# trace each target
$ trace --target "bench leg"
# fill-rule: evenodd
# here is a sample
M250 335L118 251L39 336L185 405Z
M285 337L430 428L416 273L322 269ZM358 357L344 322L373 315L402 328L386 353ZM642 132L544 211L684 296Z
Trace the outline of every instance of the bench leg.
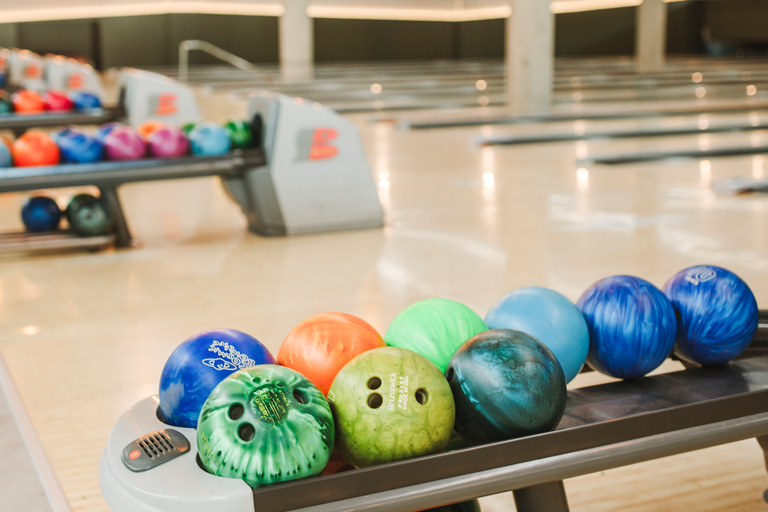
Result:
M569 512L569 505L562 480L538 485L513 491L516 507L518 512Z
M768 435L764 436L756 438L763 451L766 468L768 471ZM766 490L763 496L765 501L768 502L768 490Z
M129 230L117 192L116 187L99 187L101 198L113 219L113 226L115 233L115 245L121 248L130 247L132 244L132 237Z

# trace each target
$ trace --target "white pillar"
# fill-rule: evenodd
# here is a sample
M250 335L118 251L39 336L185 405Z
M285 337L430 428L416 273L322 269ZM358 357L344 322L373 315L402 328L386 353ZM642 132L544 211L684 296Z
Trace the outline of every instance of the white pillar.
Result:
M308 16L307 11L309 0L284 0L284 14L280 17L279 30L279 48L282 79L286 82L294 82L311 79L313 74L313 30L312 19Z
M667 17L667 7L663 0L643 0L637 9L636 36L636 68L638 72L643 73L658 72L664 70L665 60Z
M506 89L507 103L514 114L529 114L546 113L551 109L552 99L554 64L554 15L550 10L550 0L509 0L512 10L511 16L507 19L506 30Z

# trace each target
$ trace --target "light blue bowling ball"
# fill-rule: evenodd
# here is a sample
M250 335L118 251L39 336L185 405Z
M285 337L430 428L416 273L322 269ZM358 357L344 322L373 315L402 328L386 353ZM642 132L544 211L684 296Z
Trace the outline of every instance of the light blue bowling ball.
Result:
M275 359L262 343L248 334L232 329L211 329L197 334L182 342L169 357L161 373L159 393L160 408L167 422L172 425L193 428L197 426L200 410L211 392L219 382L236 371L259 364L275 364Z
M205 156L215 156L225 154L229 151L231 142L227 133L223 127L213 122L203 122L196 125L188 134L191 150L194 155Z
M586 361L589 349L589 333L586 321L580 310L568 298L553 290L541 287L532 286L518 289L503 296L491 307L484 320L490 329L503 328L521 331L530 335L543 343L554 353L564 372L568 383L580 372Z
M7 145L0 140L0 168L9 167L13 167L13 158L11 153Z

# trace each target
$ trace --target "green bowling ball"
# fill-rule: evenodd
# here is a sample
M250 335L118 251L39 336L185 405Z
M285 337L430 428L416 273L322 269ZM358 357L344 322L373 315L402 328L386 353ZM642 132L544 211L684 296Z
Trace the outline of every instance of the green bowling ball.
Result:
M14 108L9 94L5 91L0 91L0 115L5 114L10 114L14 112Z
M320 390L298 372L282 366L266 364L248 368L235 372L223 380L215 387L202 407L197 426L197 444L201 462L207 471L218 476L242 479L254 488L319 475L329 462L334 443L334 422L329 406Z
M107 234L111 230L113 222L111 217L105 206L101 200L90 194L78 194L71 199L66 208L65 214L71 230L75 233L81 236L98 236Z
M196 127L198 123L192 122L183 125L181 129L184 134L188 136L191 131Z
M224 126L224 130L230 138L232 148L237 149L246 149L253 146L253 138L251 129L249 125L243 121L239 120L233 120L228 122Z
M327 396L336 424L336 448L343 458L355 467L364 467L444 451L451 437L455 418L455 407L449 384L438 368L424 357L412 351L395 347L382 347L363 352L345 365L336 376Z
M487 326L481 317L468 307L451 299L433 298L417 302L409 306L396 316L390 325L384 338L386 344L415 351L428 359L444 372L449 359L462 344L470 338L486 330Z

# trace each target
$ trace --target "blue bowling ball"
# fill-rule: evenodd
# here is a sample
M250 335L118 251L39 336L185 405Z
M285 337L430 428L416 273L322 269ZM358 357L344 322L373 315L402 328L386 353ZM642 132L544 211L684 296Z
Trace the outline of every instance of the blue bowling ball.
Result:
M56 202L51 198L43 196L37 196L29 199L22 208L21 213L22 222L28 231L33 232L44 232L54 230L58 228L62 214Z
M97 138L77 129L67 128L57 132L52 135L53 140L59 146L61 161L65 163L89 163L102 160L104 151L102 144Z
M275 364L275 360L263 344L246 333L231 329L213 329L198 333L181 343L173 352L167 361L161 373L159 394L160 408L165 419L169 424L181 427L196 428L201 408L211 392L218 383L235 371L259 364Z
M213 122L204 122L196 125L188 134L191 150L194 155L205 156L213 156L225 154L229 151L231 142L227 133L223 127Z
M525 332L543 343L554 353L562 367L568 383L580 372L586 361L589 348L589 333L586 322L580 310L568 298L553 290L541 287L533 286L517 289L505 295L495 302L484 319L489 329L504 328Z
M98 95L88 92L77 91L70 94L70 97L74 105L77 110L86 110L100 108L101 106L101 101Z
M4 142L0 140L0 168L9 167L13 167L13 157L9 148Z
M724 363L738 356L748 347L758 326L758 308L756 300L748 285L739 277L727 269L710 265L699 265L682 270L673 276L663 287L677 314L678 328L674 353L683 360L703 365L711 365Z
M620 275L605 278L593 284L582 294L577 303L586 320L590 337L590 345L587 363L594 369L612 377L627 379L639 378L657 368L671 353L677 332L677 323L673 306L663 292L649 282L633 276Z

